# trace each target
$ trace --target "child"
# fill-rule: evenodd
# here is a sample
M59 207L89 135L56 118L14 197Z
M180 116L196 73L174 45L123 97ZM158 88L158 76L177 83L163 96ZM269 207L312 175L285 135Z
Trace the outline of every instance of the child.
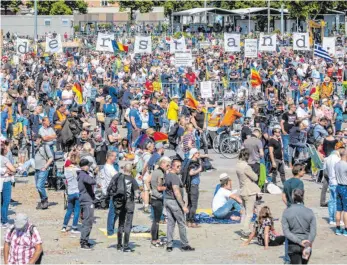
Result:
M270 211L269 207L265 206L260 210L258 217L254 225L253 232L250 234L248 240L242 245L246 246L250 243L252 239L256 236L259 244L265 247L263 248L267 250L269 246L278 246L283 244L285 240L285 237L281 235L277 235L274 228L273 218Z

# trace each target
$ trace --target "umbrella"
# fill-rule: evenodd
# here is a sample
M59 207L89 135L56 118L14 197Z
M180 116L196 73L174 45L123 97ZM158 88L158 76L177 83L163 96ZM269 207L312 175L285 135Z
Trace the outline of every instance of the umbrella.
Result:
M161 142L168 141L168 135L164 133L160 132L154 132L152 136L152 138L153 138L155 142Z

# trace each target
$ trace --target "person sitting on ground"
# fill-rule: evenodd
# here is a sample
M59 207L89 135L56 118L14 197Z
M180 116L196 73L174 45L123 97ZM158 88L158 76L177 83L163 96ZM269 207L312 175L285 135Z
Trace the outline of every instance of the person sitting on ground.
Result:
M265 247L264 248L265 250L269 248L269 246L278 246L283 244L285 240L285 238L283 235L279 235L275 232L273 219L269 206L265 206L260 210L258 218L255 222L252 233L250 234L248 240L242 245L247 247L254 237L257 237L258 244Z
M212 203L212 208L214 217L218 219L229 219L237 221L240 220L240 216L232 216L232 211L241 212L241 208L242 202L241 198L232 191L232 181L226 173L222 173L220 176L220 187L214 196Z

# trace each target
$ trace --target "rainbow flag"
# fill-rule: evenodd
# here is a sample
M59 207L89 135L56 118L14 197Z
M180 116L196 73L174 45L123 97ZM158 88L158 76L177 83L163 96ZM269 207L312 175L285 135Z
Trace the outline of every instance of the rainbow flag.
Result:
M197 109L197 107L199 103L194 97L190 91L186 90L186 94L185 98L189 100L187 104L187 107L194 109Z
M117 42L114 40L112 40L112 45L114 52L118 52L119 51L124 52L128 52L128 46L126 45L121 44L123 43Z
M79 83L75 83L73 87L72 86L72 90L75 94L77 98L77 102L78 104L82 104L83 102L83 91L81 85Z
M258 71L254 68L252 68L251 71L251 83L252 87L256 87L261 85L262 81L261 77L260 76Z

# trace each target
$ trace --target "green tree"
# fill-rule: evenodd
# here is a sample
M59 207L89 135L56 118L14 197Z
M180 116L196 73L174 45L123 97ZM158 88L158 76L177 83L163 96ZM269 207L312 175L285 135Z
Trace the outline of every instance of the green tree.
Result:
M21 4L22 6L22 1L18 0L2 0L1 3L1 8L3 8L5 12L5 15L7 15L8 10L11 10L16 13L20 10L19 8Z
M75 10L81 13L87 13L87 6L88 6L86 2L82 0L70 1L61 0L59 1L54 1L44 0L42 1L37 1L37 7L39 16L40 15L69 15L73 14L74 9ZM34 2L35 1L31 0L26 2L26 5L29 7L34 8ZM61 8L63 10L58 10Z

